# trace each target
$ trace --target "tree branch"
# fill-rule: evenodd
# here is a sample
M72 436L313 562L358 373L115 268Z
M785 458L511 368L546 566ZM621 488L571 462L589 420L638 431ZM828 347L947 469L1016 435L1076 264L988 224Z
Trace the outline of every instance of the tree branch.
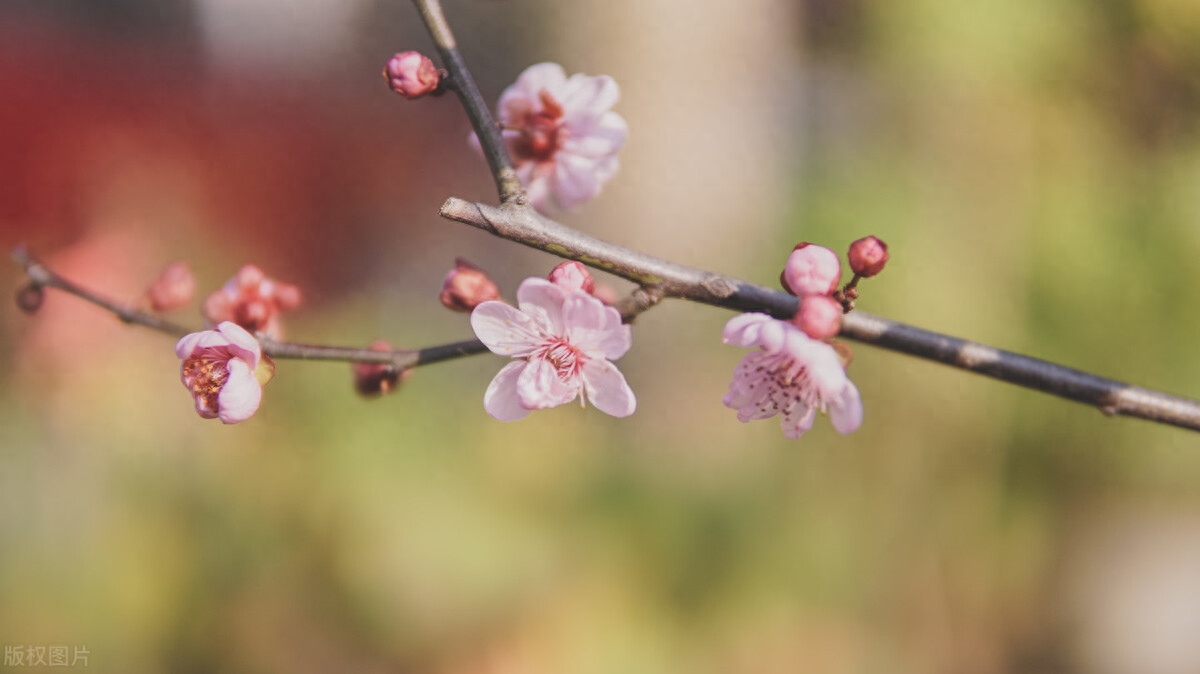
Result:
M458 48L452 32L442 10L439 0L413 0L433 39L450 79L449 83L454 90L476 133L494 179L502 203L524 202L524 190L518 178L504 144L499 126L495 122Z
M1135 417L1200 431L1200 402L1130 385L1063 366L855 311L844 316L841 337L934 361L1100 408L1105 414ZM654 289L656 298L679 298L743 312L758 311L786 320L795 314L799 300L792 295L720 274L688 267L609 243L567 227L535 213L532 209L514 204L497 207L450 198L439 211L443 217L473 226L502 238L583 263Z
M279 359L324 360L387 364L403 370L485 352L487 348L478 340L469 340L416 349L383 351L364 348L301 344L277 341L264 334L258 334L258 339L265 355ZM84 300L113 314L125 323L147 327L175 338L197 331L165 320L152 313L142 311L103 296L59 275L33 258L24 247L18 246L12 253L13 259L23 266L32 284L39 287L56 289Z

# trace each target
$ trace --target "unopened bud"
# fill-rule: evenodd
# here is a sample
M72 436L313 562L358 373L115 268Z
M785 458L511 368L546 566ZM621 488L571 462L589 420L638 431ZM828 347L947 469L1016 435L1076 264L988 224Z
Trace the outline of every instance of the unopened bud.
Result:
M387 63L383 71L383 77L393 91L409 99L414 99L431 93L438 89L442 75L433 62L427 57L414 50L395 54Z
M28 314L32 314L37 312L43 304L45 294L43 287L37 284L31 283L19 289L15 295L16 305L24 312Z
M594 280L588 269L581 263L577 261L566 261L556 266L550 273L548 277L551 282L568 291L580 291L591 294L595 291Z
M499 299L499 291L497 286L483 271L461 258L456 258L456 265L445 278L440 296L441 303L451 310L461 312L470 312L478 305L486 301Z
M837 289L841 276L840 261L836 253L825 247L803 242L796 246L789 256L781 277L781 283L786 291L798 296L815 295L828 295Z
M394 365L379 363L363 363L359 362L352 365L355 389L358 393L365 396L378 396L392 392L408 374L409 370L399 371ZM370 349L376 351L392 351L391 345L385 341L377 340L370 345Z
M191 302L195 291L195 280L187 264L182 262L176 262L165 267L148 287L146 291L146 296L153 311L160 312L170 311L184 306Z
M837 335L840 331L843 312L843 307L839 302L826 295L811 295L802 298L799 308L793 319L793 323L813 339L823 340Z
M869 278L875 276L883 270L889 258L888 249L886 243L874 236L868 236L855 241L850 246L848 256L850 266L855 274L864 278Z

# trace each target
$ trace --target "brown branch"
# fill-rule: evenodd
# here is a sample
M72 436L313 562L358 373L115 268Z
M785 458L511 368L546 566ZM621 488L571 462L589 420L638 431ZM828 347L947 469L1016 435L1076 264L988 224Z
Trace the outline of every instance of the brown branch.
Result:
M383 351L364 348L301 344L276 341L263 334L258 334L265 355L279 359L324 360L387 364L402 370L486 352L486 347L476 339L416 349ZM111 313L125 323L147 327L177 339L196 330L167 321L152 313L146 312L103 296L79 284L66 279L33 258L24 247L18 246L11 255L24 268L33 286L55 289L82 299Z
M449 77L449 84L454 90L475 131L495 182L500 199L504 203L523 202L525 193L514 169L501 135L500 129L494 120L458 48L452 32L442 10L439 0L413 0L435 43Z
M1105 414L1130 416L1200 431L1200 402L1134 386L1045 361L918 328L856 311L843 317L842 337L941 363L1100 408ZM798 301L794 296L734 278L681 265L606 242L567 227L542 216L527 207L512 204L496 207L450 198L439 212L444 217L473 226L502 238L583 263L654 289L656 298L678 298L739 311L761 311L785 319L795 314Z

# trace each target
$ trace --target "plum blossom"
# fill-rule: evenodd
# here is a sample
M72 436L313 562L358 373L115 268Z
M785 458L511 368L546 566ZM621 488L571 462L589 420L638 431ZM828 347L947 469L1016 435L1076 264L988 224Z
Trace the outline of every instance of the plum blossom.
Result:
M435 92L439 87L442 74L429 58L418 52L408 51L395 54L383 68L383 77L393 91L409 99L414 99Z
M499 289L486 273L463 258L456 258L455 265L445 277L439 299L443 306L457 312L470 312L482 302L499 299Z
M594 279L586 267L578 261L569 260L561 263L554 267L548 276L550 281L568 291L581 291L593 295L595 288Z
M478 338L494 353L514 358L494 378L483 397L486 412L500 421L513 421L525 417L531 410L549 408L569 402L579 397L606 413L618 417L630 416L636 409L636 399L621 372L610 362L623 356L631 346L631 329L622 322L619 312L583 291L568 291L545 279L529 277L517 288L518 308L496 301L483 302L471 314L471 324Z
M723 342L734 346L759 348L745 356L736 368L730 388L723 401L726 406L738 411L739 421L746 422L781 415L781 427L786 438L797 439L812 427L817 411L827 412L835 429L842 434L853 432L862 424L863 411L859 392L846 375L836 350L828 344L812 339L793 324L759 313L746 313L731 319L724 328Z
M156 312L164 312L179 308L191 302L195 291L195 280L188 265L183 262L175 262L165 267L146 289L146 297L152 310Z
M297 286L268 278L262 270L254 265L245 265L220 289L209 295L203 303L202 312L209 323L214 325L224 321L231 321L251 332L265 332L278 339L282 337L279 313L297 308L301 302L301 293Z
M204 419L218 418L225 424L239 423L251 417L260 405L263 384L270 379L275 369L270 359L263 355L258 340L241 327L229 321L220 323L216 329L189 334L180 339L176 346L176 354L181 360L181 381L194 398L197 412Z
M576 74L568 78L560 64L542 63L529 67L500 96L497 115L519 178L526 188L531 205L540 212L547 213L553 208L570 210L599 195L603 184L613 177L618 169L617 154L626 139L628 130L624 119L611 109L619 97L619 87L611 77ZM478 148L478 137L471 136L472 143Z

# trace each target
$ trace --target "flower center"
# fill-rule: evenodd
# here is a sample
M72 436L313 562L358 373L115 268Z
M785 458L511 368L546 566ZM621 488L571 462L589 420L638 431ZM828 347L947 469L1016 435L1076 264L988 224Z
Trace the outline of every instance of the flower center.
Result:
M559 377L564 382L569 381L578 375L585 360L583 354L568 342L561 339L554 339L548 344L540 355L554 366Z
M563 125L563 108L547 91L543 90L538 94L542 104L542 112L527 114L520 130L521 134L515 141L515 150L519 155L529 157L539 161L549 161L566 138L567 132Z
M745 364L743 374L753 380L757 380L766 386L766 395L761 396L754 405L764 414L769 412L790 415L799 407L812 408L824 411L825 405L806 367L790 358L775 356L768 356Z
M214 359L207 356L193 356L183 362L182 369L183 375L191 392L196 399L201 401L205 409L212 410L217 410L217 397L229 376L226 361Z

